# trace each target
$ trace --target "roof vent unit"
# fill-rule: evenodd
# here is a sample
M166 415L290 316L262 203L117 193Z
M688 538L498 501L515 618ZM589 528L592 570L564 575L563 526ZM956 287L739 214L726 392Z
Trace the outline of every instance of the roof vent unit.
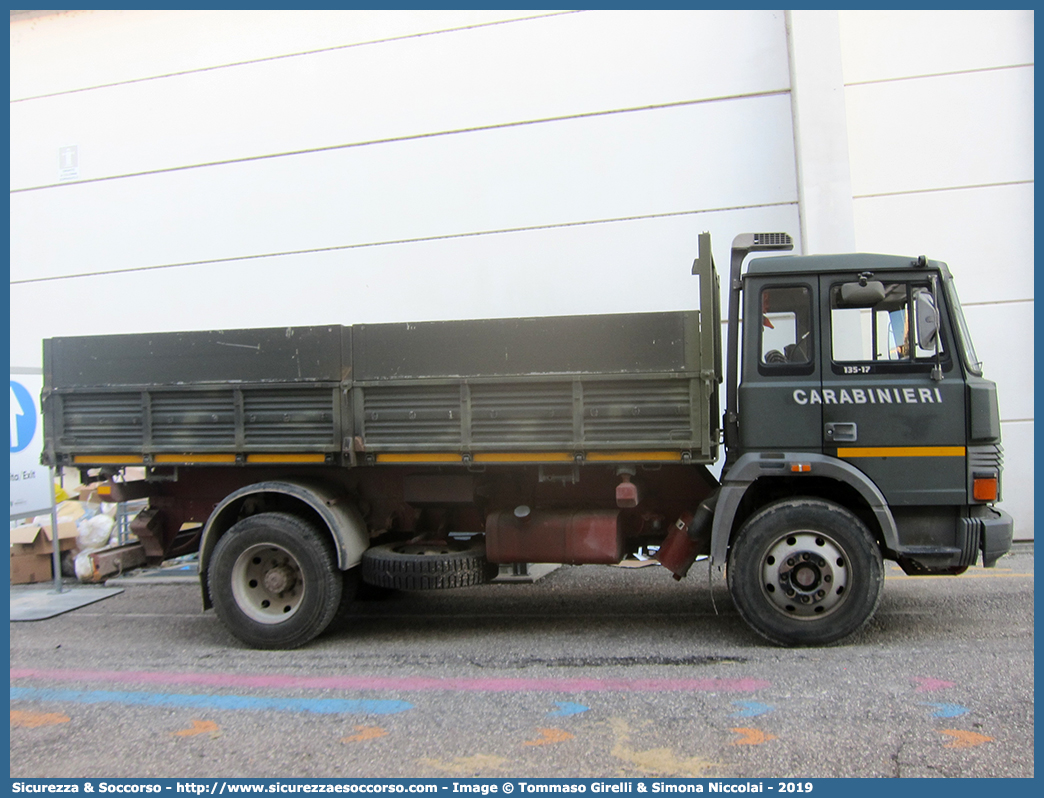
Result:
M780 247L791 248L793 245L793 240L789 234L785 233L755 233L753 236L753 243L755 247Z

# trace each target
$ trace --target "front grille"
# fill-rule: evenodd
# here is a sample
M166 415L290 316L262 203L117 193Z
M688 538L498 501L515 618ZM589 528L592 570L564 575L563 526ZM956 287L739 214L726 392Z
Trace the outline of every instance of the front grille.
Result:
M999 473L1003 464L1003 450L999 443L981 446L967 446L968 467L972 471L980 470L987 471L995 470Z

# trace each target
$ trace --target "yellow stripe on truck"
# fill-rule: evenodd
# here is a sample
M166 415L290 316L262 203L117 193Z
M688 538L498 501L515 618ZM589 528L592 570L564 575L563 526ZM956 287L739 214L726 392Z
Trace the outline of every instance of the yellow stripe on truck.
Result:
M662 451L660 452L592 452L587 454L587 460L593 462L634 462L657 461L681 461L682 457L681 452L675 451Z
M479 452L472 455L472 463L483 464L570 463L575 461L575 455L569 452ZM683 459L680 451L655 451L653 452L589 452L583 458L590 462L678 462ZM463 462L464 455L456 453L386 453L376 455L376 463L383 464L458 463Z
M234 464L236 461L236 454L156 454L153 459L153 463L164 464L190 464L221 463Z
M461 455L454 453L419 453L393 454L378 454L376 457L376 463L396 463L400 464L415 463L461 463Z
M129 455L77 455L73 457L73 464L106 465L143 465L143 460L141 456Z
M472 460L476 463L571 463L574 459L571 454L563 452L557 453L538 452L534 453L475 453Z
M922 446L920 447L854 447L838 448L837 453L838 458L916 457L963 457L967 453L964 446Z
M472 455L472 462L481 464L572 463L576 459L570 452L483 452ZM588 452L584 458L589 462L678 462L683 459L680 451L626 452ZM382 464L460 464L463 460L463 454L448 452L426 453L385 453L376 455L376 462ZM235 464L236 454L187 454L155 454L152 459L153 464ZM247 454L245 460L249 464L276 463L287 464L326 463L326 455L316 453L295 453L273 454ZM75 464L110 465L145 465L143 457L130 455L77 455L72 459ZM893 455L860 455L847 456L895 456Z
M284 464L297 463L314 463L321 464L326 462L326 456L323 454L310 454L302 453L298 454L288 453L286 454L249 454L246 458L247 463L280 463Z

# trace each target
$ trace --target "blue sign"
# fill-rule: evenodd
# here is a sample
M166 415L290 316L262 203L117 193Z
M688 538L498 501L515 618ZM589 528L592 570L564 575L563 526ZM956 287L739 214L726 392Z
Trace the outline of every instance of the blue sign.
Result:
M18 381L10 380L10 438L11 454L20 452L30 445L36 433L37 423L37 416L36 405L30 392Z

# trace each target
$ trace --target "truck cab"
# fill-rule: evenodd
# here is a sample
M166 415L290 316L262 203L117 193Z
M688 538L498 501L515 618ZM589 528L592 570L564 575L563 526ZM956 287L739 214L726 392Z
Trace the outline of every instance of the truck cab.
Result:
M863 528L883 557L896 560L908 574L959 574L980 559L987 568L1011 547L1012 519L990 505L999 500L1002 456L996 386L982 376L947 264L929 259L867 254L762 257L751 260L742 275L738 267L746 253L742 243L734 261L730 300L743 308L742 334L734 312L730 321L730 377L725 424L726 459L712 537L712 559L729 562L734 576L749 559L747 580L760 584L749 603L766 605L786 619L811 621L841 610L843 593L829 590L859 558L854 551L865 542L822 541L813 518L802 521L810 502L844 512L839 524ZM753 519L763 519L767 506L790 518L753 553L743 544ZM793 631L762 628L767 637L793 641ZM812 531L795 545L780 544L804 526ZM742 598L737 604L746 618L760 610L743 607ZM795 569L793 561L813 564Z

